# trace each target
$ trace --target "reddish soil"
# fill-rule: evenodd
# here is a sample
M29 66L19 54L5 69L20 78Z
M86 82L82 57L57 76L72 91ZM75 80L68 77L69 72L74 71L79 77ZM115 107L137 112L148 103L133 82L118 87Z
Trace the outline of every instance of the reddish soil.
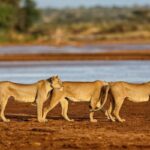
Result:
M130 50L122 51L118 50L116 51L111 52L93 53L62 53L62 54L60 53L56 54L58 53L49 54L51 53L43 54L42 53L36 54L0 54L0 61L52 61L56 60L63 61L74 61L83 60L81 61L88 60L150 60L150 50L146 50L140 51L137 50L133 51L128 51Z
M85 103L70 103L69 112L69 116L75 119L75 122L68 122L64 120L61 116L61 109L58 105L54 110L49 113L48 117L49 121L46 123L38 123L36 117L36 107L34 107L29 104L23 104L16 102L9 102L6 110L7 118L11 118L11 122L8 123L0 122L0 150L21 150L39 150L76 149L113 149L150 149L150 102L144 103L134 103L126 101L123 106L121 112L121 116L126 119L126 123L111 122L106 119L103 112L97 112L95 116L98 120L98 123L90 123L88 116L88 105Z

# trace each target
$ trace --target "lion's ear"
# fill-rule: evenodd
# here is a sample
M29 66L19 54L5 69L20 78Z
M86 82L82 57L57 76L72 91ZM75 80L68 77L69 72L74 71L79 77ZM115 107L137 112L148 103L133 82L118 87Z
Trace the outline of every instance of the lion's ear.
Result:
M50 82L51 82L51 78L48 78L47 81Z
M54 77L53 76L47 79L47 82L48 80L51 84L52 82Z

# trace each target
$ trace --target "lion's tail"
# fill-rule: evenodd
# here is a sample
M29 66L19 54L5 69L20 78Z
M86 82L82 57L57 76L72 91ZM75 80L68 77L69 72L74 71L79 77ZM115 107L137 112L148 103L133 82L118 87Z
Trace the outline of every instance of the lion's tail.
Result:
M108 97L108 93L110 88L110 85L107 85L105 93L105 97L103 102L101 106L99 108L95 109L91 109L90 111L93 112L97 111L102 110L102 109L104 106L106 102Z

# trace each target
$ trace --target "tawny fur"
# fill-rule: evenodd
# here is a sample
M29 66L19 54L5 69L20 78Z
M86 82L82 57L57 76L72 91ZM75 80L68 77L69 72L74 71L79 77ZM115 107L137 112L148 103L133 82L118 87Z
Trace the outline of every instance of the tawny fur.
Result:
M110 82L110 95L111 93L110 105L109 109L106 112L106 116L113 121L118 120L116 121L123 122L126 120L124 119L122 119L119 114L121 107L124 101L124 100L128 100L134 102L144 102L149 101L150 93L150 82L140 84L136 84L124 82L119 81L121 82Z
M62 115L65 119L69 121L73 121L73 119L70 119L67 114L68 110L68 100L75 102L89 102L91 107L93 110L97 107L100 107L101 105L100 98L102 87L107 86L108 84L107 82L99 81L96 81L92 82L63 82L63 91L58 91L54 90L52 94L52 98L53 100L58 102L59 99L62 109ZM47 106L44 110L44 111L43 119L45 119L47 114L51 109L51 107ZM90 121L92 122L96 122L97 120L93 118L94 112L90 112Z
M41 122L45 121L42 116L43 108L43 103L48 99L49 93L52 89L57 88L61 88L62 86L62 84L60 80L57 76L54 76L47 80L41 80L36 83L32 84L21 84L10 82L8 81L0 82L0 104L1 108L0 115L3 121L7 122L11 121L10 120L6 118L4 114L5 108L7 104L9 98L12 97L15 101L24 102L36 103L37 105L37 117L39 122Z

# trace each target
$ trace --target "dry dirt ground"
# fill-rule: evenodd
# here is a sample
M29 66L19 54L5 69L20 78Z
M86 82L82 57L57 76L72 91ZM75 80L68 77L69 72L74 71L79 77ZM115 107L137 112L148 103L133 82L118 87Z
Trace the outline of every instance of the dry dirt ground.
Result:
M11 122L8 123L0 122L0 150L39 150L76 149L93 149L91 150L100 149L120 149L150 149L150 102L144 103L138 103L138 104L126 101L123 106L121 112L121 116L126 119L126 123L117 123L109 122L106 118L102 112L97 112L95 116L98 120L98 123L90 123L88 116L88 104L84 103L70 103L69 112L69 116L75 119L75 122L68 122L64 120L61 116L61 109L59 104L55 109L49 113L48 118L49 119L48 123L38 123L36 119L36 107L34 107L29 104L23 104L16 102L9 102L6 110L7 118L11 118Z

